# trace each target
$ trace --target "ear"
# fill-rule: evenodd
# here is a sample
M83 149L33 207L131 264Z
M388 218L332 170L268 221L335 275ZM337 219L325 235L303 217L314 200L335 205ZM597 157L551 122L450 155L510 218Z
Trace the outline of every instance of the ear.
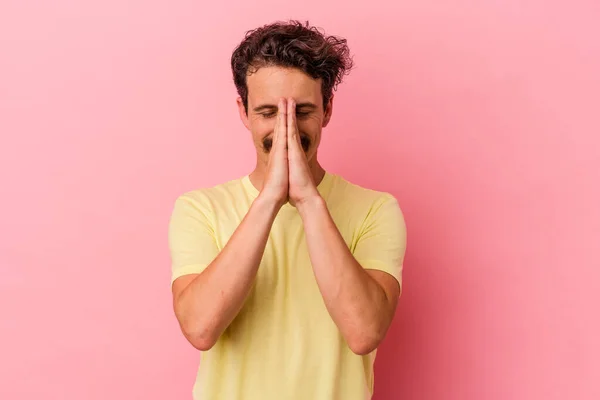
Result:
M250 125L248 116L246 113L243 103L242 99L239 95L236 100L238 107L240 118L246 129L250 131Z
M333 101L334 95L332 94L331 96L324 112L324 117L322 127L326 127L328 124L331 118L333 109Z

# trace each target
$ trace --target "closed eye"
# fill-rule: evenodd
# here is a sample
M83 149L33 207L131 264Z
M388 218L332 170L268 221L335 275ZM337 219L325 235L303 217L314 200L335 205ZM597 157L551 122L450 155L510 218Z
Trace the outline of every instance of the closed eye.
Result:
M262 113L261 115L265 118L271 118L276 116L278 114L275 112L271 112L267 113ZM296 112L297 117L304 117L310 114L310 112Z

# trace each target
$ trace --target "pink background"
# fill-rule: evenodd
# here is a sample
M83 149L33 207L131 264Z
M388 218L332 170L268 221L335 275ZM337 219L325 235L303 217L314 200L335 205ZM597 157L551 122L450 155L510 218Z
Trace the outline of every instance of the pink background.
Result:
M204 5L197 1L2 1L0 8L0 318L0 399L189 399L199 355L181 336L171 309L166 228L174 198L184 191L238 177L250 171L254 161L253 144L238 118L229 62L231 52L247 30L277 19L306 18L330 33L347 37L357 67L337 91L333 119L324 136L320 158L327 169L359 184L391 192L399 198L409 229L403 293L396 320L380 351L376 367L376 400L414 399L600 399L599 253L600 235L600 4L596 1L368 1L368 5L341 1L228 1Z

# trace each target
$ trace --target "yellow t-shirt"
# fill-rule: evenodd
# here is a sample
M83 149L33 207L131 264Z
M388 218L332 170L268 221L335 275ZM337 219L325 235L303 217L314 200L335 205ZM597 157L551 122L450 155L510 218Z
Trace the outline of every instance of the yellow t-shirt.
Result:
M376 351L364 356L357 355L351 351L328 313L316 282L309 257L301 218L293 206L287 202L280 210L273 223L254 285L240 312L211 349L202 353L193 393L195 400L363 400L371 398L374 387L373 365ZM406 232L404 218L395 197L388 193L367 189L351 183L338 175L326 173L318 188L341 234L357 260L365 268L378 269L391 274L401 283L402 267L406 243ZM176 200L169 228L169 239L172 261L172 280L189 273L199 273L215 258L238 226L259 193L246 176L213 187L200 189L183 194Z

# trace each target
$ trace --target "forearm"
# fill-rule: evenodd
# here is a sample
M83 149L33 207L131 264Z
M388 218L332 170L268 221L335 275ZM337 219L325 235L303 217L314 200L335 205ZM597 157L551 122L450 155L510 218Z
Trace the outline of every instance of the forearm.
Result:
M387 328L385 320L382 316L388 300L383 289L364 269L355 259L333 221L322 198L318 197L297 206L303 221L307 244L316 280L329 313L352 350L358 353L367 353L378 344Z
M222 250L210 265L190 282L175 300L175 311L185 335L195 346L204 350L210 348L239 312L251 288L262 258L271 227L279 209L275 203L259 196L254 202L238 227Z

